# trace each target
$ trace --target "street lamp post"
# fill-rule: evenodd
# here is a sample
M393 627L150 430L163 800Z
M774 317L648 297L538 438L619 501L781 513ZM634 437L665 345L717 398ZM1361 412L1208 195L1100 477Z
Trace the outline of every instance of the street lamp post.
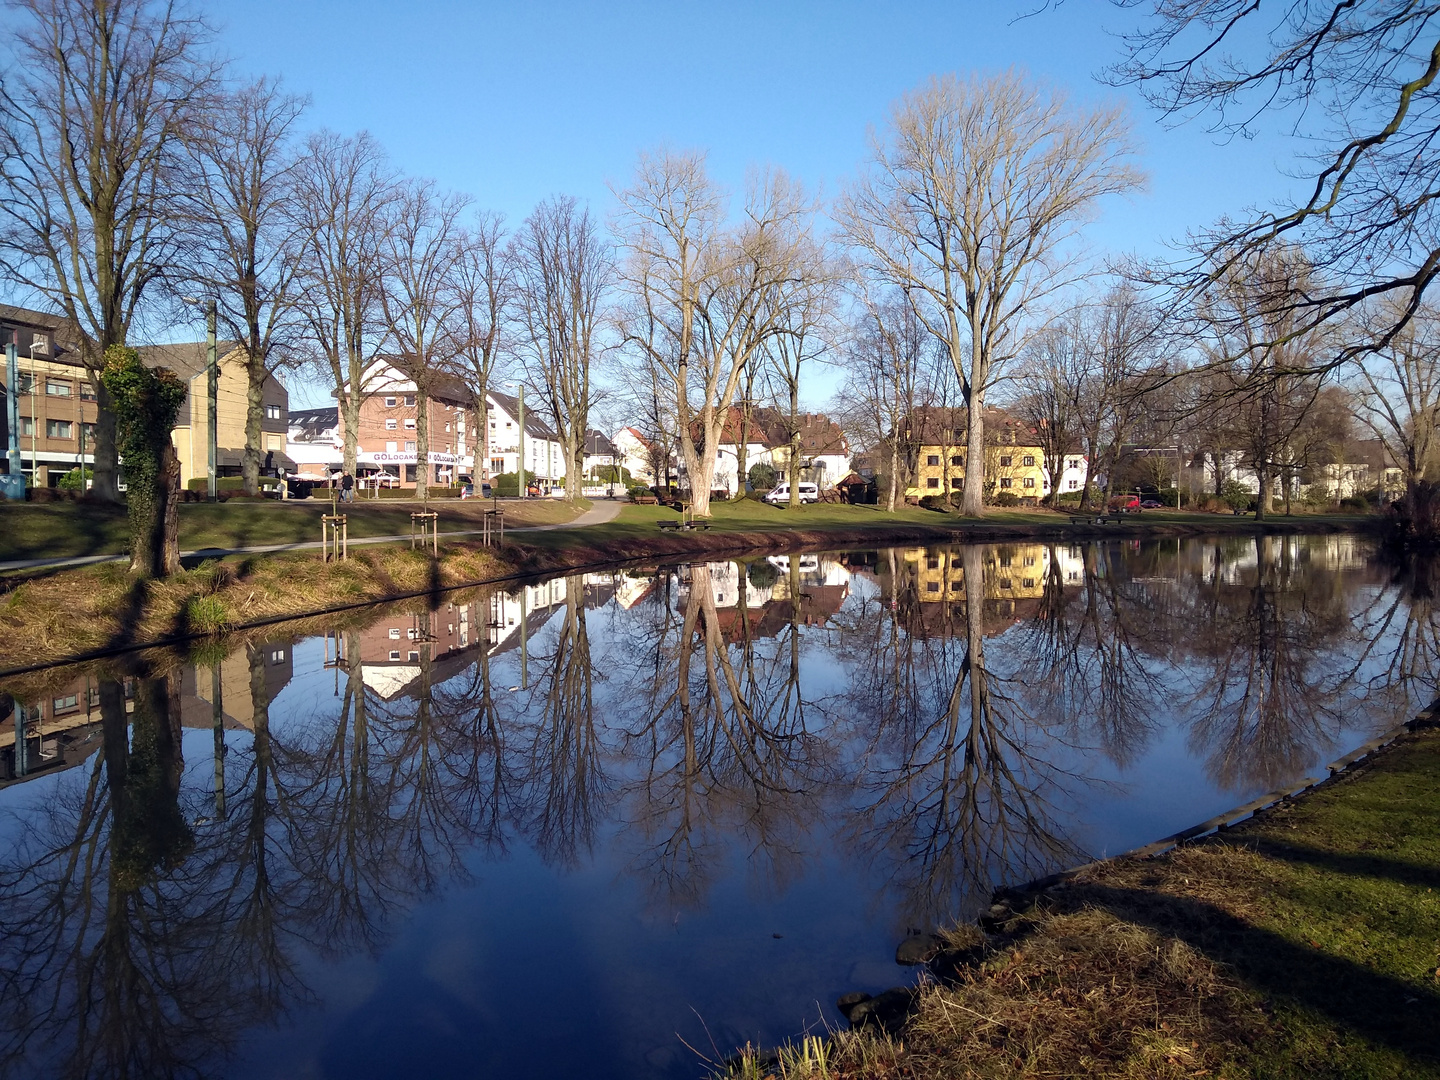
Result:
M525 471L525 445L526 439L524 394L526 385L522 382L513 382L509 385L516 386L518 393L518 407L519 445L517 472L517 496L522 499L526 497Z

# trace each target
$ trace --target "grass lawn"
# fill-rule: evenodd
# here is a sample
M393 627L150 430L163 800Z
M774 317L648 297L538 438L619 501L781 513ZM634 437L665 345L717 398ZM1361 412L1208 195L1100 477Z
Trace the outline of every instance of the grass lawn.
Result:
M863 1031L836 1035L823 1073L797 1063L783 1074L792 1077L1013 1078L1051 1076L1123 1077L1342 1078L1440 1078L1440 730L1411 735L1350 775L1215 838L1152 859L1116 861L1089 872L986 933L967 925L953 933L954 977L921 992L915 1013L893 1037Z
M39 504L0 504L0 561L123 553L128 545L128 526L124 508L93 504L63 503ZM315 499L291 502L263 502L187 503L180 506L180 544L185 551L209 547L234 548L320 540L320 515L329 512L330 502ZM351 538L409 533L411 513L419 504L406 500L362 500L345 507ZM508 525L557 523L570 520L576 512L559 499L502 500ZM440 515L440 532L479 528L489 501L446 499L430 504ZM578 510L589 508L588 500L579 501Z

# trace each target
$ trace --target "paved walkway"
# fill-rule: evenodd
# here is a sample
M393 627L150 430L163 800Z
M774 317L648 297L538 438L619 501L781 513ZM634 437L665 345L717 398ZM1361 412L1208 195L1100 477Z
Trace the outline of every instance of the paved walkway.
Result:
M618 516L623 502L616 500L598 502L590 509L569 522L534 526L523 526L505 529L507 534L570 529L608 523ZM0 562L0 572L37 569L62 569L129 560L129 554L111 554L53 559L15 560ZM318 541L236 548L221 548L215 547L181 551L182 560L197 558L214 558L239 554L261 554L320 549L322 544ZM411 539L409 534L353 538L348 541L350 546L405 542ZM442 539L483 535L483 529L470 529L438 533Z

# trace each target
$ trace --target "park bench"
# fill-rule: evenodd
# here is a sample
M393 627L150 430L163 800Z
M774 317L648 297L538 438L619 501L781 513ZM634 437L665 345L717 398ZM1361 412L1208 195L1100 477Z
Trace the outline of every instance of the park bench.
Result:
M1119 524L1120 516L1115 513L1096 513L1094 514L1073 514L1069 515L1071 523L1077 525L1094 525Z
M657 519L657 525L663 531L673 530L678 531L683 530L688 531L693 530L708 531L710 527L709 521L700 521L677 519Z

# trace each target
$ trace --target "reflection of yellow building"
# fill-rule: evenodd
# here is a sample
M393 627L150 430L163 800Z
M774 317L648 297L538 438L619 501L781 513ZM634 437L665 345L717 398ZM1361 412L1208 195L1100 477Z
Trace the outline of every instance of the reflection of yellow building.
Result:
M988 497L1006 491L1022 499L1039 499L1048 493L1042 448L1035 446L1001 444L987 447L985 477ZM907 490L907 497L940 496L947 490L957 492L963 488L967 448L962 445L932 445L920 446L917 464L915 485Z
M983 587L980 593L985 600L1019 600L1038 599L1043 595L1045 578L1049 565L1049 548L1043 543L997 545L986 548L983 557ZM955 548L914 548L905 551L904 558L915 570L919 599L923 602L965 599L967 595L961 553Z

